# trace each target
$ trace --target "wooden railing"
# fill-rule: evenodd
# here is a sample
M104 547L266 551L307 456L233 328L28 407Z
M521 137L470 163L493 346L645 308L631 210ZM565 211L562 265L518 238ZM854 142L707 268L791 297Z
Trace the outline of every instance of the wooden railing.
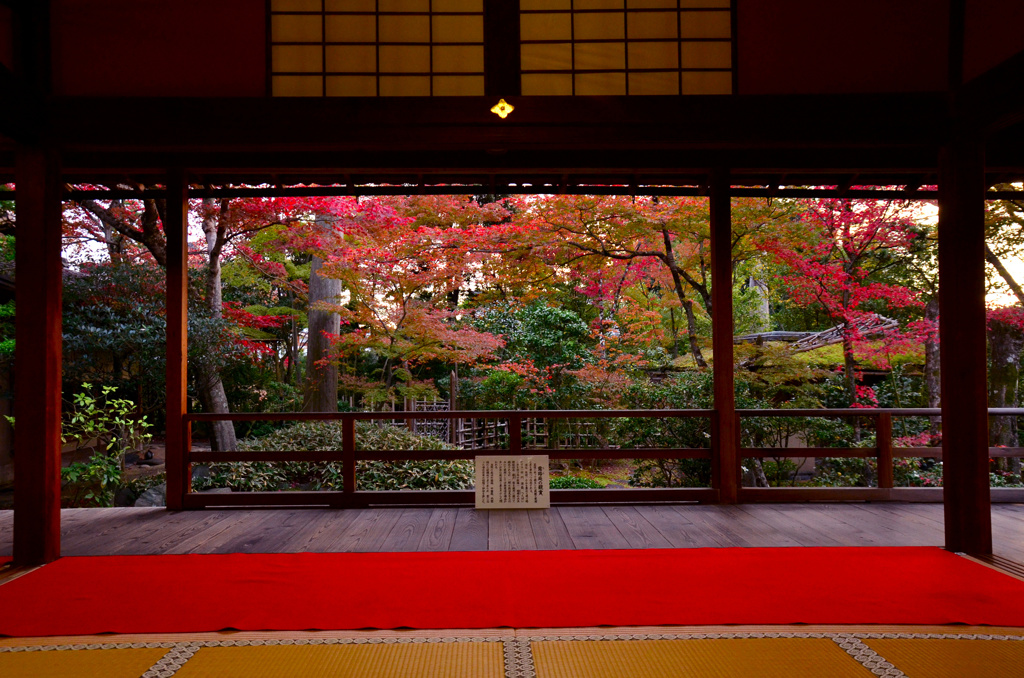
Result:
M803 417L858 418L874 421L876 446L872 448L792 447L780 448L740 448L740 455L745 458L808 458L813 457L852 458L872 458L876 459L877 487L783 487L761 488L745 487L740 490L740 500L747 502L766 502L863 500L867 501L886 500L927 502L942 502L942 487L894 487L894 460L902 458L932 458L941 461L943 453L942 447L893 447L893 417L941 417L941 410L937 408L843 408L839 409L807 409L737 410L740 419L758 417ZM992 500L996 502L1024 502L1024 489L992 488ZM1024 457L1024 447L989 447L989 457ZM1024 408L989 408L989 416L1024 416Z
M291 461L341 462L344 488L340 491L237 492L210 494L190 493L187 482L183 504L186 509L214 506L279 506L283 505L349 507L381 505L469 505L475 501L471 490L362 491L356 489L356 462L364 460L400 461L405 460L454 460L471 459L480 454L546 454L552 459L611 459L634 458L661 459L713 459L711 448L532 448L523 444L522 427L525 419L565 420L623 418L715 418L714 410L688 410L482 411L323 413L265 413L187 414L184 419L186 478L190 478L189 464L246 461L276 462ZM341 421L343 449L330 451L218 452L192 451L191 446L191 422L218 421ZM387 421L417 419L485 419L508 420L508 442L503 448L468 450L356 450L355 421ZM716 502L719 494L714 488L630 488L611 491L600 489L551 490L551 500L556 503Z
M552 459L706 459L715 462L717 413L713 410L680 410L470 411L415 412L187 414L184 419L185 479L190 478L191 464L234 462L341 462L344 486L341 491L310 491L193 493L185 482L184 508L219 506L313 506L354 507L380 505L472 505L472 490L357 491L356 461L449 460L471 459L478 454L546 454ZM877 445L873 448L789 447L769 448L740 447L741 458L783 458L838 457L871 458L877 459L877 487L742 487L738 493L740 502L879 500L942 501L942 488L894 487L894 458L942 458L942 447L893 447L893 417L937 417L941 410L920 408L896 409L847 408L839 409L737 410L739 426L748 417L806 417L857 418L874 422ZM523 444L523 422L527 419L561 420L610 418L709 419L711 436L708 448L538 448ZM485 450L356 450L356 421L416 420L414 419L491 419L508 421L509 436L505 447ZM191 450L191 423L215 421L340 421L342 425L342 450L249 451L215 452ZM551 490L553 503L581 503L718 502L719 489L713 488L655 488ZM1024 489L992 489L993 501L1024 502ZM990 457L1024 457L1024 447L989 448ZM989 409L990 416L1024 416L1024 408Z

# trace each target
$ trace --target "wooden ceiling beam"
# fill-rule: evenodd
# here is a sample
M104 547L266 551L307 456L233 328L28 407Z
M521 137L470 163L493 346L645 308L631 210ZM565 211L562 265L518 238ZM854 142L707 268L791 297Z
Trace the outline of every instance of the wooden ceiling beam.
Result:
M1019 138L1024 134L1024 50L963 85L958 95L958 113L967 127L979 130L988 136L1013 127L1015 135Z
M946 123L944 97L933 94L857 96L667 97L514 97L515 112L505 121L488 112L494 97L333 99L143 99L72 98L54 99L47 109L47 121L63 147L82 150L167 149L265 152L286 149L383 152L401 150L469 149L492 152L497 162L507 151L552 148L571 150L637 149L812 148L894 148L937 145L942 140Z

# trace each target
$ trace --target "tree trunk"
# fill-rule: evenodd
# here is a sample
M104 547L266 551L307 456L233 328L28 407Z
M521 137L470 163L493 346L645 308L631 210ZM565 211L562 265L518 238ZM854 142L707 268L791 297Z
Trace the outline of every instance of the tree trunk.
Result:
M218 370L209 364L201 363L195 369L198 394L204 411L215 413L229 413L230 409L223 384ZM234 451L237 447L237 443L233 423L229 421L216 421L211 423L211 450L216 451Z
M669 307L670 315L670 324L672 339L671 357L673 361L679 357L679 341L677 328L675 318L674 307Z
M855 376L856 370L856 364L853 352L853 347L851 339L846 336L846 331L844 331L844 338L842 343L844 363L844 384L847 395L848 402L852 405L856 402L856 380Z
M844 329L843 349L844 365L844 381L849 403L851 407L857 402L856 381L856 364L853 352L853 346L852 341L847 335L849 330L848 327ZM862 438L863 433L861 428L860 419L855 417L853 420L853 436L855 441L859 442ZM865 477L868 478L871 474L870 468L865 466Z
M743 481L745 486L750 487L754 487L765 488L770 486L763 468L763 464L759 458L751 458L743 461L749 461L750 463L746 468Z
M686 315L688 332L688 339L691 352L698 367L702 369L707 369L708 365L704 358L697 339L696 319L693 310L693 301L687 298L683 285L682 273L675 261L671 236L667 229L663 228L662 232L665 251L664 261L672 275L674 289ZM710 296L706 300L706 309L710 315L712 311Z
M311 268L308 299L309 299L305 394L303 410L309 412L337 412L338 390L338 366L325 360L329 357L330 341L328 335L337 335L340 330L340 315L315 309L315 305L319 302L337 303L341 291L341 281L323 277L318 272L325 261L314 255Z
M991 320L989 334L989 353L990 357L988 407L1016 407L1018 399L1019 365L1024 345L1024 333L1012 326L996 320ZM1017 417L1005 417L992 417L990 427L990 445L994 446L1017 447ZM1003 470L1009 470L1008 460L1000 459L998 463Z
M222 319L221 253L226 239L227 225L223 217L227 209L227 200L221 202L219 211L217 201L213 199L204 199L205 210L202 225L207 245L208 263L206 282L206 302L212 318ZM205 411L220 414L228 414L230 410L222 379L219 370L214 365L201 361L197 367L196 372L199 397ZM237 441L232 421L217 421L212 423L211 448L215 451L233 451L237 449Z
M100 225L103 231L109 257L112 262L121 261L124 253L124 248L125 240L124 236L114 229L109 222L96 218L96 220Z
M766 332L770 330L771 326L769 295L768 285L764 282L752 276L748 280L748 285L757 295L759 299L756 312L759 321L759 325L756 331L762 331Z
M683 302L683 307L686 315L688 332L688 339L691 352L698 367L706 369L708 366L698 342L696 320L693 310L693 301L686 298Z
M940 350L939 339L936 332L929 334L924 343L925 349L924 378L926 390L927 408L938 408L941 402L940 379ZM924 319L931 322L937 328L939 308L939 301L936 297L928 301L925 308ZM934 437L940 433L940 417L930 417L930 432Z

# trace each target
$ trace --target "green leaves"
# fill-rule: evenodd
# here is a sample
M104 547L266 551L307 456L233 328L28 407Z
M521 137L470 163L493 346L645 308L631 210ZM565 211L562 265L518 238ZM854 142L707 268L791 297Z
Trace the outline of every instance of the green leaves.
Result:
M120 483L125 454L149 442L153 436L146 431L152 426L145 417L136 416L134 403L129 399L111 397L117 392L116 386L101 386L99 398L92 395L92 383L82 383L82 391L72 396L73 408L65 414L61 436L63 444L74 443L83 447L97 440L103 451L97 452L86 462L78 462L62 469L62 479L75 489L70 503L74 505L112 506L115 489Z
M194 485L197 490L213 487L229 487L236 491L268 491L294 489L337 490L343 486L342 468L340 463L286 462L273 463L257 462L211 464L209 478L198 479ZM357 461L357 486L359 490L439 489L466 489L473 483L473 462L468 460L388 461ZM240 441L239 449L253 451L275 451L342 450L342 426L340 422L312 422L300 423L255 440ZM401 428L369 422L357 422L356 448L363 450L451 450L452 446L433 438L418 435Z

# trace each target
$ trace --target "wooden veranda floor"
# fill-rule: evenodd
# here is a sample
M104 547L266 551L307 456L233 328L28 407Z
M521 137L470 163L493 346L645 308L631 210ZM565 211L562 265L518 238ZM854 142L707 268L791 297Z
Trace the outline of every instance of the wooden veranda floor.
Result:
M878 503L874 504L784 504L564 507L533 511L476 511L471 508L216 510L173 512L160 508L69 509L62 510L62 554L70 556L128 554L472 550L817 546L906 546L943 544L942 506L937 504ZM1024 563L1024 504L993 505L994 553ZM4 510L0 514L0 555L12 554L13 512Z

